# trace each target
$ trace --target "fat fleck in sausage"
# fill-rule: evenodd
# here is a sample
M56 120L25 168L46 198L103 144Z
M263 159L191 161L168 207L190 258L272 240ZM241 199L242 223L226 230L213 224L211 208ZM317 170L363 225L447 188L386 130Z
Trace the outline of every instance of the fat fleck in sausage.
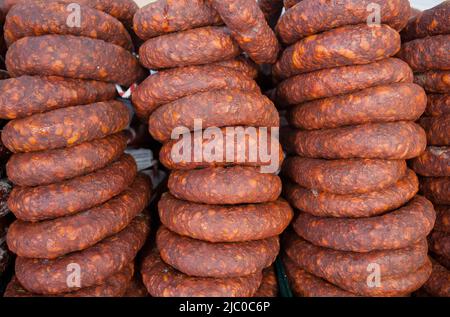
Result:
M426 150L422 155L418 157L413 159L410 163L413 170L420 175L429 177L450 176L450 147L437 147L429 146Z
M422 86L426 91L431 93L435 93L450 94L450 71L434 71L428 71L423 73L419 73L415 74L414 79L415 83Z

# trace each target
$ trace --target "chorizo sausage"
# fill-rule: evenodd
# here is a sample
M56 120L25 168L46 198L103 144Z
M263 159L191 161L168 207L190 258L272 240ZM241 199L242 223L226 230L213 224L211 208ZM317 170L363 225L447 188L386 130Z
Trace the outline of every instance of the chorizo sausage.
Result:
M378 5L381 13L380 22L388 25L399 32L407 24L409 17L410 5L408 0L342 0L331 2L328 0L304 0L288 10L281 18L276 28L277 33L281 39L286 44L292 44L305 37L339 27L365 23L369 23L373 10L373 5Z
M12 224L8 232L7 239L9 249L19 256L29 258L54 259L69 253L86 249L100 241L119 232L129 225L134 217L138 215L148 204L151 191L149 179L141 175L137 177L131 186L120 194L103 204L71 216L35 223L25 222L18 220ZM51 245L47 241L52 241Z
M420 184L420 188L423 195L436 204L450 205L450 177L427 177L422 179Z
M378 27L372 27L364 24L353 26L344 26L336 29L308 37L287 48L273 68L273 73L276 78L284 79L299 74L329 68L344 66L367 64L395 55L400 49L400 34L385 24Z
M150 3L137 11L133 19L134 31L141 39L145 40L165 34L175 32L183 31L206 26L219 25L223 23L218 13L214 10L209 2L204 0L178 0L174 1L166 0L161 0Z
M241 52L238 46L234 41L225 27L203 27L182 32L164 35L147 40L139 49L140 61L144 67L151 69L159 69L206 64L237 57Z
M426 116L433 116L433 117L437 116L446 115L450 114L450 94L428 94L427 97L428 101L427 102L427 106L426 110L424 114Z
M398 54L398 57L406 61L415 72L424 72L430 70L450 70L450 60L447 53L450 51L450 35L436 35L438 36L428 37L411 41L403 44L401 50Z
M293 212L288 203L283 200L279 200L272 202L257 204L235 205L228 206L199 204L186 201L180 200L167 193L159 201L158 208L161 222L170 230L180 235L192 238L215 243L220 242L236 242L260 240L279 235L284 231L291 221L293 217Z
M129 298L141 298L150 297L149 293L148 293L147 289L143 283L142 278L140 274L136 274L132 279L125 293L122 297Z
M159 106L189 95L216 89L240 89L248 91L260 91L255 81L241 73L227 67L206 65L204 66L193 66L162 71L150 76L140 85L132 96L133 104L139 117L148 120L149 115Z
M223 278L199 277L189 276L176 270L162 261L157 251L157 249L145 255L141 267L141 273L145 284L150 294L155 297L250 297L254 295L261 283L261 271L247 276Z
M137 172L137 167L134 159L130 156L125 154L117 161L104 168L87 175L78 177L59 183L35 187L14 187L8 200L8 206L18 219L32 222L55 218L74 214L103 203L120 193L130 185L135 177Z
M253 167L233 166L234 167L223 168L219 167L184 171L180 170L171 172L168 183L168 187L172 195L179 199L185 200L197 203L212 204L222 205L223 204L237 204L260 203L274 201L280 196L282 184L280 178L274 174L262 173L258 169Z
M435 209L437 216L435 225L434 229L437 231L441 231L443 232L450 233L450 206L446 205L437 205L436 204Z
M5 216L10 213L10 211L7 205L7 201L9 196L12 189L12 187L10 183L7 179L3 179L1 180L0 181L0 234L1 234L5 233L2 231L6 230L7 225L6 227L7 222L5 222Z
M230 30L233 37L238 43L242 50L246 52L250 58L258 64L272 64L276 62L280 48L276 35L266 22L264 14L259 7L257 1L235 0L211 0L213 8L217 10L222 19Z
M278 138L266 130L261 130L254 127L228 127L218 130L214 129L213 133L214 137L208 136L208 133L190 133L181 135L178 140L171 140L164 144L160 152L160 161L166 168L174 170L189 170L197 168L218 167L232 166L235 165L264 167L269 169L274 168L269 172L276 173L284 158L284 154ZM267 151L267 155L261 154ZM224 142L216 141L222 139Z
M412 19L408 23L401 33L402 38L403 42L405 42L424 37L437 35L448 34L450 33L450 25L448 19L450 15L450 2L445 1L440 4L430 9L424 11L417 15Z
M427 140L429 145L441 146L445 146L450 145L450 114L436 117L423 117L419 122L421 126L425 129L427 136Z
M450 272L444 267L435 261L432 261L433 268L432 269L432 273L430 277L427 282L423 285L423 289L432 296L443 297L450 297Z
M12 77L18 77L24 75L57 76L79 79L90 79L120 84L125 86L129 86L142 78L145 74L138 61L130 52L119 46L99 40L69 35L45 35L37 37L28 37L20 39L10 46L6 58L6 66Z
M46 35L51 34L70 35L88 37L105 41L121 46L128 50L132 50L133 46L131 38L124 26L116 19L102 12L87 6L81 5L78 12L81 16L79 25L73 26L69 21L71 14L73 14L66 4L56 2L52 3L37 2L19 4L15 6L9 11L4 27L6 44L9 46L18 40L25 37Z
M127 145L127 138L125 133L119 133L106 137L106 138L83 143L73 147L47 151L14 154L7 163L6 168L9 179L15 184L21 186L33 186L46 185L59 182L79 176L88 174L106 166L119 158L125 150Z
M437 147L429 146L426 150L422 155L418 157L413 159L410 163L411 168L420 175L429 177L450 176L450 147Z
M445 258L450 259L450 235L446 232L434 231L430 236L428 240L429 241L429 245L430 251Z
M259 66L247 57L241 55L233 59L222 61L221 61L211 64L214 65L230 68L242 73L253 79L257 78L259 70Z
M111 100L115 98L117 94L114 84L97 81L70 79L55 77L21 76L22 77L8 79L0 82L0 118L9 120L19 118L23 118L37 113L41 113L55 109L92 103Z
M170 140L172 132L178 127L186 127L191 131L195 131L196 121L201 120L203 130L209 127L244 126L263 127L279 127L279 113L270 99L258 92L248 92L234 89L232 90L216 90L204 92L184 97L168 104L163 105L154 111L150 117L149 122L149 130L152 136L157 140L163 142Z
M308 130L324 129L329 128L337 128L343 126L355 125L368 123L406 121L416 121L424 113L427 102L427 97L425 92L422 87L412 83L396 83L388 85L373 87L353 93L307 102L293 107L288 114L288 118L291 125L297 128Z
M368 252L376 250L388 250L404 248L426 237L432 230L435 222L436 216L432 203L421 196L417 196L403 207L394 211L375 217L355 219L339 218L328 218L318 217L305 213L300 213L293 225L296 232L302 237L315 245L330 248L337 250L359 252Z
M284 6L287 10L288 9L292 7L302 1L303 0L286 0L282 1L284 2Z
M405 160L375 160L365 159L343 160L331 160L315 159L299 157L290 157L285 160L282 170L284 175L303 187L310 189L328 192L342 195L345 194L366 193L377 190L381 190L394 184L405 175L407 168Z
M293 207L319 217L358 218L371 217L385 213L386 211L393 210L402 206L414 197L417 193L419 189L419 182L415 173L409 170L405 177L401 178L396 184L381 190L362 194L352 194L342 195L329 193L305 188L290 182L286 183L283 188L284 194Z
M259 7L263 13L267 22L271 28L274 28L282 12L283 8L283 0L258 0L258 3Z
M27 290L33 293L51 295L74 291L77 291L79 288L70 286L67 282L68 275L72 272L69 268L74 264L78 264L81 272L80 289L104 283L110 277L123 269L133 260L146 241L149 231L149 222L147 217L143 215L138 215L129 226L114 236L105 239L90 248L61 257L53 260L43 259L31 259L20 257L16 258L15 270L16 276L22 286Z
M385 159L398 160L414 158L420 155L426 149L426 133L420 126L412 122L396 122L394 123L378 123L349 127L311 131L302 131L300 130L287 132L287 136L281 139L289 151L305 157L316 157L328 159L368 158L375 159Z
M406 63L399 59L393 58L388 58L376 62L364 65L346 66L322 70L301 74L287 79L279 84L277 88L277 102L283 105L298 104L304 102L344 94L357 92L359 90L381 85L387 85L399 82L409 83L413 82L413 74L411 69Z
M68 107L54 110L41 114L36 114L26 118L11 120L4 128L1 136L4 144L8 149L15 153L20 152L30 152L55 149L73 146L96 139L102 138L120 131L126 128L131 120L131 116L130 112L124 103L112 100L107 102L100 102L88 105Z
M162 260L176 269L190 276L207 277L217 277L222 278L244 276L260 272L274 262L279 251L279 241L278 237L274 237L263 240L231 243L212 243L181 236L171 232L166 228L162 226L158 231L157 236L157 244Z
M276 274L274 266L269 267L263 270L263 278L261 284L261 285L257 291L254 295L254 297L257 297L261 298L266 297L277 297L278 293L278 283Z
M423 73L416 73L414 77L414 82L419 85L423 87L426 91L431 93L435 93L450 94L450 71L428 71Z

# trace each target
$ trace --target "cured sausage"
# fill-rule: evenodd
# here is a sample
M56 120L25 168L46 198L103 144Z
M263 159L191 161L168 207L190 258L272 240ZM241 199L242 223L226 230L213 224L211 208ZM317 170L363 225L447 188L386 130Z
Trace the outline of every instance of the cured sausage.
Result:
M417 196L403 207L389 213L375 217L355 219L339 218L328 218L318 217L305 213L301 213L297 218L293 224L295 231L302 237L315 245L330 248L337 250L359 252L368 252L376 250L388 250L404 248L425 238L432 230L435 222L436 216L432 203L421 196Z
M433 268L432 269L432 273L430 277L427 282L423 285L423 289L432 296L439 297L450 297L450 272L444 267L435 261L432 261Z
M422 155L418 157L413 159L410 163L411 167L414 171L420 175L429 177L450 176L450 147L427 147L426 151Z
M430 9L424 11L417 15L412 19L408 23L401 33L402 39L405 42L424 37L445 34L450 34L450 25L448 22L448 18L450 15L450 3L447 1L445 1L440 4Z
M272 202L257 204L235 205L230 206L198 204L177 199L170 194L166 193L159 202L158 206L161 222L170 230L183 236L210 242L236 242L260 240L280 235L284 231L291 221L293 217L293 212L288 203L283 200L279 200Z
M292 7L298 3L302 1L303 0L284 0L283 3L284 1L284 6L287 10L288 9Z
M279 241L278 236L263 240L232 243L212 243L193 239L181 236L171 232L166 227L160 227L156 237L158 247L162 260L176 269L190 276L209 277L217 277L221 278L245 276L259 272L273 263L279 251Z
M446 115L450 114L450 94L428 94L427 97L428 101L426 110L424 115L427 116L437 116Z
M102 240L119 232L129 225L134 217L138 215L148 204L151 193L150 182L145 176L139 175L130 187L114 198L101 205L74 215L36 223L25 222L18 220L11 225L7 236L8 248L20 257L32 258L53 259L72 252L84 250ZM47 241L52 241L51 245Z
M331 217L360 218L377 216L391 210L401 207L415 196L419 189L419 182L415 173L409 170L405 177L401 178L397 183L384 189L363 194L353 194L341 195L318 191L304 188L288 181L283 187L284 195L293 207L319 217Z
M33 186L46 185L63 181L68 179L87 174L104 167L116 160L122 155L126 148L127 144L127 138L125 133L119 133L106 137L106 138L83 143L79 145L68 148L46 151L26 153L18 153L13 155L8 162L6 166L8 177L14 184L21 186Z
M281 165L283 158L283 152L277 137L266 130L261 130L254 127L227 127L219 130L215 129L212 135L195 133L185 134L180 136L179 140L171 140L164 144L160 152L160 161L167 168L173 170L189 170L197 168L217 167L221 167L237 165L248 166L262 166L268 168L262 172L268 172L275 173ZM222 139L224 142L218 142L217 139ZM265 151L268 155L262 155ZM215 147L214 152L210 149ZM210 136L215 135L214 139Z
M180 98L197 93L218 89L241 89L247 91L260 91L258 86L255 81L241 73L227 67L206 65L204 66L195 66L179 68L163 71L150 76L138 87L132 97L133 104L140 118L147 120L149 116L155 109L164 104L172 102Z
M49 297L117 297L122 297L126 290L127 285L129 285L133 272L133 265L128 265L121 271L113 275L106 280L104 284L88 287L74 292L54 295L46 295ZM4 297L44 297L46 296L31 293L24 289L16 277L14 276L5 290Z
M49 112L11 121L5 126L1 135L3 144L10 150L15 153L20 152L30 152L54 149L73 146L96 139L102 138L120 131L126 128L131 120L131 116L130 112L124 103L112 100L107 102L100 102L88 105L68 107L54 110Z
M439 35L415 40L403 44L401 51L398 53L398 57L406 61L415 72L424 72L430 70L450 70L450 60L448 57L448 53L450 50L450 35Z
M400 160L413 158L418 156L426 149L426 133L420 126L412 122L396 122L394 123L378 123L349 127L311 131L300 131L300 130L289 132L287 136L281 139L288 150L304 157L318 157L328 159L366 158Z
M431 200L435 204L450 205L450 177L439 177L427 178L422 178L420 185L421 190L424 196Z
M236 58L224 61L220 61L212 64L213 65L221 66L230 68L242 73L246 75L251 78L256 78L258 75L259 70L259 66L247 57L241 56L236 57Z
M427 72L415 74L414 78L414 82L419 85L423 87L427 92L433 93L437 93L450 94L450 71L427 71Z
M278 293L278 285L277 278L274 266L269 267L263 270L263 278L261 284L261 285L255 294L254 297L277 297Z
M204 0L178 0L174 1L166 0L161 0L150 3L136 12L134 19L134 31L141 39L145 40L168 33L177 32L207 26L224 24L216 10L214 10L209 2Z
M443 257L450 259L450 235L446 232L434 231L430 236L428 240L429 240L429 245L430 251Z
M388 85L373 87L353 93L307 102L294 107L290 111L288 116L291 126L307 130L334 128L343 126L382 122L409 121L416 121L424 113L427 102L427 97L423 88L415 84L409 83L396 83Z
M132 50L133 46L131 38L124 26L116 19L102 12L87 6L81 5L78 12L82 17L79 21L79 25L74 26L69 22L73 13L66 4L56 2L52 3L42 2L22 3L15 6L9 11L4 27L5 35L5 39L8 46L20 39L26 37L50 34L70 35L88 37L106 41L123 47L128 50Z
M425 129L427 136L427 140L429 145L443 146L450 145L450 114L436 117L426 117L422 118L419 122L421 126Z
M15 270L16 276L20 283L24 288L33 293L50 295L80 290L79 289L101 284L105 282L114 274L124 269L136 256L137 252L141 249L145 242L149 232L149 222L147 217L143 215L138 215L129 226L114 236L107 238L88 249L70 254L53 260L43 259L30 259L19 257L16 259ZM74 263L78 265L81 273L80 283L80 287L74 287L67 283L68 279L73 272Z
M57 76L79 79L90 79L120 84L128 87L145 76L144 69L140 66L138 61L130 52L119 46L99 40L71 35L44 35L37 37L28 37L20 39L9 47L6 57L6 66L12 77L18 77L24 75Z
M401 46L399 33L385 24L378 27L372 27L364 24L353 26L345 26L316 35L308 37L287 48L273 68L273 73L276 78L284 79L299 74L334 67L367 64L395 55L399 51Z
M237 57L241 52L238 46L234 41L225 27L203 27L182 32L165 35L150 39L143 44L139 50L140 61L144 67L151 69L159 69L170 68L194 65L201 65Z
M71 79L67 79L56 77L23 76L0 81L0 118L11 120L9 119L23 118L31 115L65 107L81 105L110 100L114 99L118 95L113 84L96 81Z
M5 221L5 216L10 213L10 210L8 209L7 202L9 196L12 189L12 187L10 183L7 179L3 179L1 180L0 181L0 234L4 234L3 230L6 230Z
M257 0L259 7L263 13L267 22L271 28L274 28L282 12L283 8L283 0Z
M405 0L342 0L331 2L328 0L304 0L300 2L296 0L299 4L289 9L281 18L276 28L277 33L281 39L286 44L292 44L305 37L339 27L372 22L372 17L374 12L374 5L378 5L380 10L380 22L388 25L399 32L407 23L409 18L410 6L409 1ZM287 4L291 5L292 2Z
M172 171L169 178L168 187L170 191L176 198L198 203L211 204L235 204L260 203L274 201L280 196L282 184L280 178L273 174L265 173L261 173L259 169L253 167L233 166L235 167L222 168L220 167L195 170L179 171Z
M212 7L217 10L222 19L230 30L233 37L238 43L242 50L246 52L250 58L258 64L272 64L276 62L280 48L278 41L275 34L266 21L264 14L258 5L257 1L235 0L211 0Z
M59 183L35 187L14 187L8 200L8 206L18 219L25 221L38 221L71 215L103 203L120 193L132 183L137 173L137 167L133 158L129 155L125 154L117 161L104 168L87 175L78 177Z
M250 297L254 295L261 283L262 278L261 271L247 276L224 278L198 277L189 276L178 271L163 262L156 249L144 256L143 262L141 268L141 273L145 284L150 294L155 297Z
M270 99L258 92L248 92L240 90L214 90L212 91L204 92L182 98L160 107L153 112L149 120L149 130L152 136L157 140L163 142L169 140L173 131L178 127L186 127L191 131L195 130L196 121L201 120L202 130L211 127L244 126L265 127L279 127L279 113Z
M437 231L441 231L443 232L450 233L450 206L442 205L438 205L434 207L437 215L436 221L434 229Z
M425 239L409 247L402 249L383 251L375 251L363 253L338 251L316 246L306 241L294 234L290 234L285 240L285 250L290 259L302 269L308 272L350 292L363 295L396 296L412 292L420 287L429 277L420 275L419 283L414 283L415 279L411 279L411 275L430 263L427 254L428 247ZM372 267L374 263L378 264L379 271L382 277L381 287L370 288L367 282L372 270L367 270Z
M393 58L388 58L376 62L364 65L348 66L339 67L301 74L287 79L279 84L277 88L277 100L281 105L292 104L299 104L303 102L317 99L326 98L338 95L352 93L375 86L384 85L400 82L409 83L413 82L413 74L411 69L408 64L399 59Z
M139 298L150 297L150 296L144 284L143 283L142 278L140 274L136 274L132 279L123 297L128 298Z
M342 195L345 194L366 193L386 188L394 184L405 175L407 168L405 160L376 160L364 159L342 160L327 160L298 157L288 157L284 163L282 171L284 175L303 187L310 189L328 192Z

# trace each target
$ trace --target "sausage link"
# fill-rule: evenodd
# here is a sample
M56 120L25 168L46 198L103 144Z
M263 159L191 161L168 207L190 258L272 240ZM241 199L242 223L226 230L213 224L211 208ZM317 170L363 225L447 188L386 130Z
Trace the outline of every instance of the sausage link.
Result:
M427 140L429 145L441 146L445 146L450 145L450 114L436 117L423 117L419 122L421 126L425 129L427 136Z
M345 26L316 35L310 36L287 48L273 68L273 73L275 77L283 79L299 74L334 67L367 64L395 55L400 49L400 36L398 32L386 25L375 27L363 24L354 26Z
M424 114L426 116L431 116L436 117L434 116L449 115L450 113L450 94L428 94L427 97L428 101L427 102L427 106L426 110Z
M141 266L141 272L144 283L151 295L155 297L250 297L254 295L261 283L262 277L260 272L245 276L225 278L197 277L189 276L176 270L162 261L156 249L144 256L143 262Z
M438 35L436 36L415 40L403 44L401 51L398 53L398 57L406 61L415 72L424 72L430 70L450 70L450 60L449 56L450 46L450 35Z
M413 74L408 64L399 59L393 58L389 58L365 65L347 66L321 70L302 74L287 79L280 84L277 88L277 102L283 105L292 104L299 104L306 101L330 97L343 94L354 93L360 90L381 85L387 85L399 82L409 83L413 82Z
M434 229L437 231L441 231L443 232L450 233L450 206L446 205L436 205L435 208L435 212L436 210L437 217Z
M144 69L140 66L138 61L130 52L119 46L99 40L69 35L45 35L37 37L28 37L20 39L10 46L6 58L6 66L12 77L18 77L24 75L57 76L79 79L90 79L120 84L125 86L129 86L142 78L145 74Z
M409 41L419 38L423 38L429 36L448 34L450 33L450 26L448 18L450 15L450 2L445 1L440 4L430 9L424 11L419 14L410 20L406 26L401 33L403 43Z
M211 0L213 8L217 10L222 19L230 30L233 37L238 43L242 50L246 52L252 60L259 64L272 64L276 62L280 50L280 46L274 32L266 22L264 14L258 5L257 1L237 0Z
M263 13L267 22L272 29L274 28L277 23L279 18L281 15L283 8L283 0L257 0L259 7Z
M284 6L286 10L292 7L302 1L304 0L284 0L283 3L284 1Z
M254 297L260 297L260 298L264 297L273 298L277 297L278 293L278 283L274 265L270 267L263 270L263 278L261 284L261 285L257 291L254 295Z
M379 123L362 125L358 126L312 131L301 131L299 130L288 133L286 138L281 138L288 150L304 157L316 157L328 159L368 158L377 159L386 159L397 160L414 158L420 155L426 149L426 133L420 126L412 122L397 122L393 123Z
M284 231L291 221L293 217L293 212L288 203L283 200L279 200L272 202L258 204L234 205L228 206L199 204L186 201L180 200L167 193L160 200L158 206L161 222L170 230L180 235L213 243L224 242L235 242L252 241L265 239L279 235Z
M20 257L16 258L15 270L16 276L20 283L27 290L33 293L42 294L57 294L79 290L78 289L67 284L67 280L72 271L69 268L74 264L79 264L81 275L81 288L84 288L104 283L114 274L124 269L135 257L144 244L149 233L149 222L147 217L143 215L138 215L129 226L114 236L107 238L88 249L70 254L53 260L43 259L31 259Z
M157 245L160 252L162 260L176 269L190 276L209 277L220 277L220 278L244 276L260 272L274 262L279 251L279 241L278 236L263 240L242 242L226 243L212 243L193 239L181 236L171 232L166 228L162 226L158 231L157 236Z
M432 261L433 266L432 273L430 277L427 282L423 285L423 289L432 296L437 297L450 297L450 272L444 267L435 261Z
M376 160L364 159L342 160L327 160L298 157L290 157L285 160L282 171L284 175L300 185L309 189L323 191L338 194L343 194L368 193L376 190L380 190L393 185L406 174L407 168L405 160Z
M15 5L9 12L4 27L6 44L9 46L21 38L33 36L39 36L49 34L70 35L88 37L106 41L123 47L128 50L133 50L133 44L130 36L124 26L116 19L102 12L87 6L81 5L78 12L82 17L80 20L80 24L75 27L68 22L73 14L66 4L54 2L54 3L34 2Z
M358 218L373 217L401 207L414 197L417 193L419 189L419 182L415 173L409 170L405 177L401 178L396 184L381 190L362 194L351 194L341 195L318 191L305 188L291 182L287 182L283 187L284 195L293 207L319 217Z
M120 131L126 128L129 124L131 115L125 104L119 101L100 102L88 105L69 107L55 110L41 114L36 114L26 118L10 121L4 128L1 136L4 144L8 149L15 153L20 152L30 152L54 149L73 146L96 139L102 138Z
M203 129L210 127L245 126L262 127L279 127L279 113L270 99L258 92L248 92L234 89L232 90L214 90L184 97L173 102L164 105L155 110L150 117L149 122L149 130L152 136L157 140L162 142L170 140L173 131L178 127L187 127L190 131L194 131L196 120L201 120Z
M411 168L420 175L430 177L450 176L450 147L437 147L429 146L426 150L422 155L418 157L413 159L410 163Z
M296 0L299 4L289 9L281 18L276 28L277 33L281 39L286 44L292 44L305 37L339 27L358 24L367 23L372 20L371 16L373 12L373 5L379 5L381 16L381 23L386 24L399 31L407 24L409 18L410 6L409 1L405 0L342 0L330 2L329 0L304 0L300 2Z
M131 280L131 281L125 293L122 297L129 298L143 298L150 297L150 296L142 280L141 274L137 273Z
M100 241L119 232L129 225L134 217L138 215L147 206L151 192L149 179L141 175L125 190L121 194L101 205L74 215L36 223L25 222L18 220L11 225L7 236L8 248L19 256L29 258L54 259L63 255L89 248ZM49 245L48 241L53 241Z
M147 120L149 116L155 109L164 104L172 102L180 98L193 94L216 89L240 89L250 91L260 91L255 81L241 73L227 67L206 65L204 66L195 66L173 69L160 72L150 76L137 88L132 97L133 104L140 118Z
M133 181L136 175L137 171L136 163L132 157L128 155L123 155L119 160L104 168L87 175L75 178L59 183L35 187L15 187L11 193L8 202L8 206L18 219L32 222L55 218L74 214L103 203L125 190Z
M330 248L337 250L359 252L368 252L376 250L388 250L404 248L425 238L432 230L435 222L436 216L432 203L421 196L417 196L403 207L383 215L375 217L355 219L337 218L328 218L318 217L305 213L300 213L293 225L296 232L302 237L315 245Z
M117 94L114 84L97 81L70 79L55 77L23 76L0 81L0 118L9 120L19 118L23 118L37 113L41 113L55 109L92 103L111 100L115 98Z
M427 177L421 179L420 187L422 194L430 200L435 204L439 205L440 204L446 205L450 205L450 177Z
M414 82L419 85L423 87L427 92L434 93L450 94L450 71L438 71L428 71L423 73L419 73L415 74L414 78Z
M429 245L430 251L445 258L450 259L450 234L446 232L434 231L429 237L428 242L429 240Z
M168 183L168 187L170 191L176 198L198 203L223 205L222 204L232 205L237 204L259 203L275 201L281 195L281 181L279 177L273 174L261 173L259 169L253 167L233 166L235 167L221 168L221 167L197 170L177 171L171 172Z
M22 153L14 154L7 163L6 168L8 178L15 184L21 186L33 186L46 185L59 182L79 176L86 175L104 167L116 160L122 155L126 148L127 144L127 136L123 133L119 133L106 137L106 138L83 143L73 147L40 152Z
M139 51L140 61L144 67L151 69L160 69L186 66L207 64L236 57L240 54L240 50L238 46L234 41L225 27L203 27L182 32L165 35L150 39L141 46Z
M209 2L204 0L161 0L150 3L137 11L134 17L134 31L141 39L145 40L165 34L187 30L206 26L219 25L223 23L218 13L214 10Z
M296 106L291 109L288 115L289 123L294 127L307 130L311 130L331 128L369 123L404 121L416 121L425 112L427 101L427 97L425 92L422 87L412 83L396 83L388 85L373 87L353 93L307 102Z
M223 67L227 67L235 70L248 76L249 77L254 79L257 78L259 70L259 66L250 59L247 57L241 55L233 59L222 61L217 62L212 64L213 65L221 66Z

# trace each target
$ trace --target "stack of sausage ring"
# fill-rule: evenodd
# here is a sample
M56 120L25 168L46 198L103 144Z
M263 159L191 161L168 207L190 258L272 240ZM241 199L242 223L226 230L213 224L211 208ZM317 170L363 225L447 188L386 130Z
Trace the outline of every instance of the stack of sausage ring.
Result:
M157 1L139 10L134 19L135 33L146 41L140 49L140 62L154 72L137 89L133 95L133 103L140 117L148 122L151 135L163 144L159 159L171 172L168 185L170 191L162 196L158 208L162 224L156 236L157 248L148 251L142 263L141 271L145 285L153 297L190 297L211 296L226 297L275 296L277 288L272 265L279 251L279 236L291 221L293 213L288 203L280 198L282 181L274 173L261 173L261 168L272 163L246 149L256 144L257 148L269 146L274 157L281 162L283 154L278 139L270 136L264 142L261 130L279 126L279 114L272 102L262 94L253 78L257 75L256 63L275 63L279 49L278 42L255 1L230 0L224 1ZM212 156L203 155L219 140L224 141ZM193 141L179 149L180 141L189 139ZM246 135L240 139L237 134L240 128ZM233 155L225 159L225 153L231 149ZM245 133L246 129L254 129L255 134ZM214 137L207 134L208 129L214 130ZM236 153L243 149L243 157ZM224 140L220 135L230 137Z
M94 8L93 4L118 3L104 1L80 1L78 10L81 15L80 26L74 27L69 25L71 11L64 2L34 1L15 5L10 9L5 22L5 38L8 45L6 64L12 78L0 82L0 118L10 120L3 130L2 141L13 154L7 164L7 174L14 186L8 200L8 207L18 219L10 227L7 234L7 243L10 250L16 254L15 277L8 286L5 296L121 296L125 294L133 276L135 256L146 240L149 230L149 217L143 213L148 203L152 186L148 178L138 174L134 159L124 153L127 143L127 135L122 131L128 127L131 115L129 108L116 98L115 84L130 85L143 76L144 70L132 54L131 38L122 23L111 15Z
M400 30L406 25L410 12L409 0L343 0L339 1L317 0L302 0L288 9L276 26L277 33L287 47L273 69L274 76L281 81L277 88L277 97L279 105L288 108L288 119L291 127L282 134L282 143L291 156L285 160L282 173L285 177L284 195L298 211L290 232L285 236L283 248L286 268L294 293L299 296L406 296L421 287L431 274L431 263L427 255L427 236L433 227L436 215L431 202L417 194L419 188L417 176L407 166L405 160L419 156L426 148L426 135L424 130L415 122L426 108L426 93L420 86L413 83L413 73L406 63L393 57L401 48ZM370 9L376 3L381 10L381 25L367 23Z
M436 261L433 264L433 273L429 280L424 286L424 291L430 295L450 297L450 140L450 20L450 2L446 1L441 4L423 12L410 21L401 34L404 42L399 57L409 64L415 73L415 82L423 87L428 95L428 103L425 113L419 122L426 131L427 135L428 147L424 153L410 162L411 168L421 176L421 192L434 203L437 214L437 221L433 232L429 238L430 251Z

